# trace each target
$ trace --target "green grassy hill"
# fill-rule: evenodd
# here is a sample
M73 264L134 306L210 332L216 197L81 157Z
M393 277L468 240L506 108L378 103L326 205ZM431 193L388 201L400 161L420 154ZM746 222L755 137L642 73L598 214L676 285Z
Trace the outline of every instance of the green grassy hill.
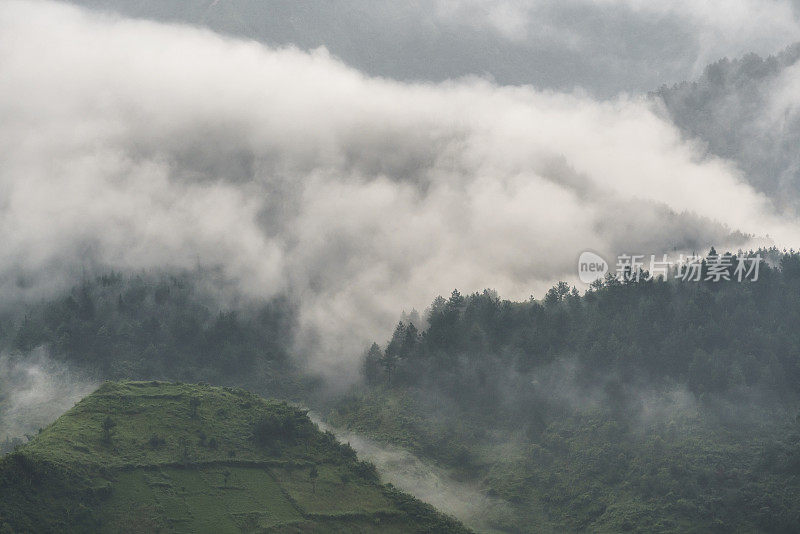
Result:
M358 460L353 449L336 441L332 434L321 432L302 411L283 403L267 401L242 389L156 382L105 383L28 443L0 460L0 532L275 532L467 532L459 523L436 512L433 508L379 482L374 466Z

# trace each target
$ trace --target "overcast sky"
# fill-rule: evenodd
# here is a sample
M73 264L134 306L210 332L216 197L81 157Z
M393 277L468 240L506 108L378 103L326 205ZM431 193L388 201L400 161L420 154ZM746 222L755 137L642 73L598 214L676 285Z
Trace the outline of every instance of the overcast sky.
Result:
M640 92L698 76L706 64L726 56L735 57L750 52L769 55L800 39L797 6L788 0L583 0L423 0L81 0L74 2L142 17L200 24L219 31L255 38L272 45L293 44L305 50L323 46L346 63L367 73L403 80L440 80L467 75L489 76L501 84L531 84L539 88L570 90L579 87L599 96L611 96L621 91Z

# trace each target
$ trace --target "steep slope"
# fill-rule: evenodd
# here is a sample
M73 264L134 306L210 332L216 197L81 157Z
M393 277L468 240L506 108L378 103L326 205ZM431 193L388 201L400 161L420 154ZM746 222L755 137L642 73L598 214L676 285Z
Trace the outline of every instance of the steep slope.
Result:
M380 484L373 465L358 461L352 447L338 443L332 434L319 431L303 412L284 403L271 402L240 389L155 382L106 383L43 431L31 442L0 461L0 532L245 532L311 532L318 531L363 532L467 531L461 525L397 490Z

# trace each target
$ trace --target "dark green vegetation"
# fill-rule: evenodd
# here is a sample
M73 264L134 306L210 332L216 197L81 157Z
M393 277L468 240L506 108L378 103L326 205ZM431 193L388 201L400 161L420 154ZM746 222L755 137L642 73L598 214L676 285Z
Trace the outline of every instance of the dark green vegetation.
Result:
M225 288L214 288L204 273L123 275L112 273L83 281L62 297L30 306L23 314L11 315L0 322L0 349L23 353L44 345L55 358L92 373L102 379L163 379L254 386L269 390L271 397L296 391L304 383L290 361L287 350L292 341L293 309L283 298L256 305L239 305L220 309L217 303Z
M435 300L423 319L400 325L385 347L373 346L364 358L364 383L338 398L312 401L335 424L408 449L446 469L457 478L474 483L505 505L483 511L480 523L505 532L529 531L792 532L800 522L800 313L800 256L769 251L757 282L605 281L582 296L560 283L541 300L510 302L490 291ZM281 301L221 310L210 305L196 277L142 275L124 278L116 275L86 281L61 298L40 303L0 323L2 346L22 357L32 346L45 345L53 358L104 377L152 377L240 384L270 395L312 399L314 380L302 375L288 357L293 321L292 307ZM162 475L174 487L172 470L179 462L252 460L251 449L279 459L283 443L296 437L280 418L259 418L240 438L253 449L235 447L235 458L212 427L188 433L184 443L168 432L137 428L137 447L114 452L115 440L129 432L118 417L103 430L105 415L95 417L91 430L98 448L86 453L112 467L149 458L171 464ZM321 497L325 485L370 476L365 464L353 464L359 473L332 471L322 462L315 470L270 469L299 507L313 500L324 514L338 506L339 496ZM82 488L70 514L92 514L95 508L85 492L103 492L110 478L81 478L73 470L74 484L61 477L52 487ZM208 403L186 397L179 406L193 426L208 417ZM229 466L203 475L234 485L238 473ZM58 452L75 465L89 460L71 446ZM36 451L52 427L22 450ZM6 463L30 461L27 454L6 457ZM305 486L305 498L292 489ZM343 502L361 498L349 492Z
M268 401L241 389L152 382L107 383L44 430L29 443L3 458L0 464L0 532L341 532L467 532L456 522L437 513L430 507L379 482L373 465L359 461L351 447L338 443L332 434L320 432L303 412L284 403Z
M778 256L775 268L762 265L758 282L605 281L580 297L564 283L553 288L543 301L513 302L501 300L491 291L465 296L455 291L448 300L438 298L428 311L426 329L400 323L384 350L375 344L365 356L364 372L369 386L357 388L332 411L331 422L408 448L480 484L490 494L509 502L515 512L490 519L497 530L715 532L794 532L800 524L800 306L800 260L796 254Z
M627 391L642 386L669 386L684 383L693 394L760 392L778 400L795 400L800 391L800 255L789 254L778 258L780 267L761 266L758 281L691 282L652 280L621 282L613 277L595 285L583 296L563 282L550 290L542 301L509 302L489 290L466 297L455 290L448 301L439 296L429 308L426 330L420 333L415 325L399 324L384 353L374 346L365 358L365 373L371 384L424 385L431 382L466 406L478 398L495 398L502 405L503 395L495 388L502 385L505 392L516 384L503 374L510 368L522 379L521 389L531 391L526 373L572 358L576 367L576 380L583 389L604 384L623 400Z

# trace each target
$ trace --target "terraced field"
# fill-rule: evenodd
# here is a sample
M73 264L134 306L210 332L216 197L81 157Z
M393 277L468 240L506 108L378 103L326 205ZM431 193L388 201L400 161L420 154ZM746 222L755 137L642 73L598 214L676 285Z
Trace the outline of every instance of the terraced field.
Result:
M27 531L222 533L261 532L414 532L419 531L466 532L461 525L424 504L378 481L373 465L358 461L353 449L336 441L332 434L320 432L303 411L283 403L267 401L240 389L154 382L106 383L43 431L32 442L4 458L0 466L0 530Z

